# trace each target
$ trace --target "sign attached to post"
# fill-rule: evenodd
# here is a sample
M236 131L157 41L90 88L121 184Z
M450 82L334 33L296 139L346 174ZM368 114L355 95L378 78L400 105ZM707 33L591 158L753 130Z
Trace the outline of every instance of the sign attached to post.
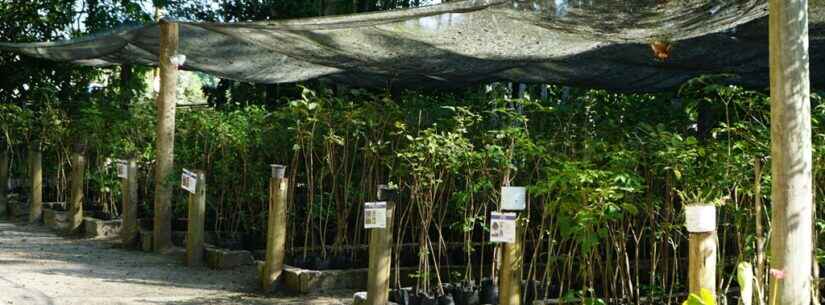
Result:
M495 243L516 243L516 223L517 213L506 213L492 212L490 219L490 242Z
M365 202L364 225L365 229L386 228L387 224L387 202Z
M699 233L712 232L716 230L716 207L712 205L688 205L684 207L686 216L685 225L689 233Z
M181 187L191 193L196 193L197 189L197 175L194 173L186 169L183 169L183 173L181 179Z
M128 178L128 162L124 160L117 160L116 163L117 171L117 175L119 178L126 179Z
M518 211L525 210L526 206L526 187L502 187L501 192L501 210L507 210Z

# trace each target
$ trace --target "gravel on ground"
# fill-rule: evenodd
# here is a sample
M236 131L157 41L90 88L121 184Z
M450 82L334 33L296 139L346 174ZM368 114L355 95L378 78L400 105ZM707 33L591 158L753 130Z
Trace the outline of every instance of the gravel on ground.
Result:
M264 295L256 292L257 283L255 266L247 266L231 270L216 271L203 267L193 268L184 266L178 257L121 249L115 241L72 238L59 236L41 225L30 225L0 221L0 305L155 305L159 304L188 305L204 304L225 305L235 304L242 305L284 305L291 304L334 305L351 303L352 292L339 292L326 295L292 296L286 294Z

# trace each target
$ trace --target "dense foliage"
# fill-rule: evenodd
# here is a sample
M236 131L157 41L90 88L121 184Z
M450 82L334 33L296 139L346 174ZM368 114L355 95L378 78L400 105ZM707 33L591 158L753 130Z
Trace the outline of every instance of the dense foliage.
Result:
M260 249L264 233L269 163L287 164L291 181L289 246L294 256L359 255L344 250L366 242L360 210L362 202L375 200L376 185L389 182L400 187L399 211L396 224L399 251L406 243L419 244L420 253L412 260L400 251L395 265L418 264L419 272L414 276L421 289L432 289L437 283L491 277L489 266L493 246L486 242L486 215L497 208L500 186L512 184L529 186L529 209L520 219L531 229L522 231L527 242L525 277L548 283L547 295L594 298L624 297L638 303L644 296L663 295L674 302L685 283L683 264L687 243L681 216L685 203L713 203L720 206L720 256L753 262L759 241L769 230L770 200L769 103L766 95L701 79L689 83L677 94L643 95L616 94L603 91L548 87L546 97L511 99L508 86L490 86L486 92L467 92L461 95L408 93L397 97L357 90L342 92L304 90L302 96L283 107L269 109L253 106L219 110L207 107L182 107L177 118L176 167L206 170L208 187L208 228L228 244ZM50 189L46 200L63 200L70 139L85 139L89 146L88 207L116 214L119 191L109 159L135 156L143 163L142 185L150 186L153 153L154 108L149 99L124 109L106 97L117 92L102 91L71 113L54 106L36 110L5 103L0 112L4 141L22 156L27 144L39 140L54 167L47 167L47 175L60 182ZM816 170L819 174L825 166L825 104L819 96L813 97ZM141 190L143 216L151 214L151 186ZM176 217L185 217L185 197L181 191L175 205ZM719 283L723 291L735 285L733 276L724 276ZM817 200L822 201L825 181L817 174ZM735 274L735 264L725 261L720 274ZM759 215L765 228L758 236L754 216ZM701 128L697 125L702 114L709 117ZM820 233L825 227L820 216L817 223ZM707 136L700 136L699 128L709 129ZM534 97L542 90L533 85ZM753 212L760 202L761 214Z
M641 303L648 295L666 298L660 303L677 303L685 285L686 234L682 225L684 204L709 203L720 205L720 292L735 287L736 262L749 261L766 273L757 261L770 231L770 102L764 93L724 85L716 78L700 78L685 85L679 92L649 95L531 85L526 98L513 99L511 87L497 84L460 92L388 92L328 88L322 82L260 86L185 74L179 98L187 105L179 108L175 149L176 168L201 169L207 173L207 227L228 247L260 248L265 220L269 163L287 164L290 181L288 244L292 257L364 257L351 249L367 242L361 211L363 202L375 200L377 184L389 183L398 186L401 193L395 227L397 246L394 266L419 266L412 279L421 290L437 291L437 282L455 282L493 276L494 246L487 242L487 215L498 208L501 185L523 185L529 188L529 208L521 217L526 248L524 277L541 281L548 297L580 298L593 305L612 299L621 304ZM141 217L152 216L155 110L148 68L88 69L33 59L5 52L0 55L0 145L12 152L14 177L26 176L25 156L28 149L43 149L48 201L65 201L72 143L88 143L87 208L117 217L120 189L110 160L135 156L141 164ZM155 18L145 2L104 0L88 1L37 0L0 3L0 35L3 41L55 40L85 35ZM350 13L430 4L423 0L292 1L225 0L219 1L159 1L175 19L245 21ZM817 95L812 99L816 205L822 207L825 190L825 101ZM185 217L185 195L177 190L175 217ZM825 229L821 207L815 225L820 237ZM819 237L817 259L825 259L823 240ZM395 272L396 283L408 280ZM200 83L209 84L200 93Z

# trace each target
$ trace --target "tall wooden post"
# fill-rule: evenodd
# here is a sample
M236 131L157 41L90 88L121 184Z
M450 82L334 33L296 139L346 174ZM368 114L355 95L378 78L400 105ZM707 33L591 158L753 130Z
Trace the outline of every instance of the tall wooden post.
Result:
M369 244L369 268L367 284L367 301L365 305L387 305L389 301L389 297L391 266L391 260L393 240L393 230L392 226L396 195L394 190L390 190L386 186L381 185L378 191L378 200L387 202L386 223L386 228L371 229Z
M267 292L271 291L275 283L279 280L284 268L287 219L286 211L288 180L285 176L285 166L279 165L272 165L272 173L269 188L270 197L269 204L267 228L266 261L261 276L262 284L262 288Z
M715 295L716 291L717 244L716 235L716 207L711 205L690 205L685 207L686 215L686 227L689 233L689 264L688 268L689 276L689 292L699 295L704 288Z
M84 155L85 149L85 145L75 145L75 147L72 158L72 167L70 197L68 216L69 225L67 228L67 233L72 233L77 231L77 229L81 227L83 220L83 203L84 195L83 191L84 185L85 168L86 162Z
M197 266L202 265L204 258L204 235L205 219L206 181L204 171L198 170L194 172L197 178L197 185L195 194L189 194L188 215L187 241L186 256L188 266Z
M521 225L517 223L516 241L513 243L505 243L502 247L502 255L500 277L500 284L499 305L521 305L521 282L523 250L522 243Z
M8 205L7 193L9 174L9 152L4 148L0 148L0 214L5 214L7 218L11 219L11 210Z
M784 278L771 278L770 299L782 305L809 305L811 300L812 232L812 206L813 202L812 175L812 148L808 38L808 0L769 0L769 25L771 104L772 210L771 268L784 271Z
M499 275L499 305L522 305L521 292L521 285L523 260L522 233L522 229L518 217L516 220L516 237L514 243L505 243L500 247L501 251L501 263ZM505 207L505 196L504 187L511 187L511 176L510 167L506 168L502 186L502 201L498 211L509 210L512 208L517 208L514 210L524 210L525 207ZM523 98L527 88L525 84L517 84L513 83L511 89L517 99ZM514 147L514 142L511 142L508 152L510 161L512 159ZM526 193L524 193L525 198L518 198L522 203L526 203ZM516 110L522 112L521 107ZM511 198L506 198L507 201L511 201ZM508 205L515 202L508 202Z
M716 232L700 232L698 233L689 233L689 292L699 295L702 289L706 289L715 295L716 291L716 272L717 254Z
M122 228L120 233L122 242L126 247L131 247L136 246L138 237L137 211L138 197L137 172L138 171L136 159L130 158L127 162L127 178L122 179L121 186L123 196L122 201L122 222Z
M42 159L42 151L41 153L40 143L34 142L29 149L30 176L31 188L31 199L28 223L34 223L41 219L43 202L43 182Z
M153 248L156 252L160 252L172 246L171 233L171 219L172 215L171 202L173 189L169 179L172 174L173 163L175 128L176 94L178 67L171 62L171 57L177 53L179 33L178 24L161 19L160 24L160 54L159 58L160 68L160 91L157 98L157 113L158 117L156 146L157 150L155 173L155 182Z

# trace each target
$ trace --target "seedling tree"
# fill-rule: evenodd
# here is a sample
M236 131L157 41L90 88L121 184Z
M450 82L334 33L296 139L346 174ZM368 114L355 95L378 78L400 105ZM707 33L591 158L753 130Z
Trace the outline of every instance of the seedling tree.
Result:
M411 202L415 205L418 218L420 224L418 236L419 251L419 275L417 283L417 290L425 292L436 292L440 295L444 294L441 275L439 257L436 253L444 241L441 223L436 224L435 235L437 239L434 247L432 228L434 219L439 222L443 222L443 216L437 219L435 213L438 204L448 197L447 191L453 182L451 177L459 172L473 146L467 137L468 129L474 123L477 118L464 108L457 107L452 109L455 113L455 126L444 128L437 125L421 130L415 134L411 134L407 125L400 122L396 125L397 132L404 135L409 144L397 154L403 161L403 167L410 172L410 179L406 186L410 193ZM437 280L434 286L432 282L433 277Z

